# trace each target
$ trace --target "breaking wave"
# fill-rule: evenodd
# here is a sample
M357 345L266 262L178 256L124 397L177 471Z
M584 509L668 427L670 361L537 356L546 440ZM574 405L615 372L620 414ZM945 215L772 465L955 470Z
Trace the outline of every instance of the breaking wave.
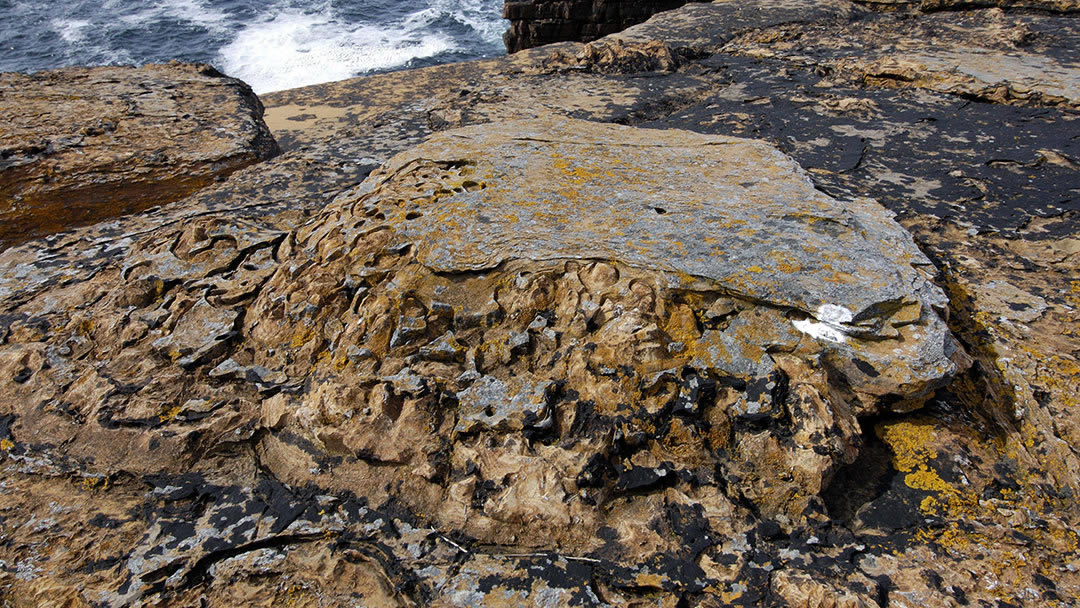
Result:
M504 53L500 36L507 26L501 17L502 0L274 0L264 3L251 0L72 0L58 5L30 0L0 0L0 10L6 17L0 23L0 71L32 71L72 65L139 64L177 59L212 63L227 74L242 78L260 93L342 79L366 73L492 56Z

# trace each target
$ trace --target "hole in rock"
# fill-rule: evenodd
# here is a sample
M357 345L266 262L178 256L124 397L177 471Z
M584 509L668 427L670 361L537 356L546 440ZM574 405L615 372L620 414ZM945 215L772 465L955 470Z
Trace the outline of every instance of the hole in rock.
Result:
M860 419L861 434L863 443L855 461L838 469L829 485L823 490L821 496L831 519L849 524L861 507L883 495L888 490L894 473L891 464L893 454L889 447L875 433L875 426L886 419L879 416Z
M663 208L659 207L654 207L653 209L656 214L662 215L667 213L667 210Z

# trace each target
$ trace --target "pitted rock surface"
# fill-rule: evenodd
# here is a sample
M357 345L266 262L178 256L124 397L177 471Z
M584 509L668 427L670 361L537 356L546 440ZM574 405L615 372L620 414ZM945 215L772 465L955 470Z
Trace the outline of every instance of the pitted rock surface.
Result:
M859 454L859 414L914 408L958 370L946 354L953 340L935 310L943 296L922 274L927 263L887 212L867 200L846 205L817 193L794 162L761 142L561 120L524 122L447 132L393 159L298 228L287 233L235 217L200 217L151 230L88 279L7 292L11 315L0 359L10 457L30 471L69 471L91 461L98 481L123 472L162 480L161 500L187 500L190 492L223 492L225 502L192 520L161 513L116 574L129 582L100 594L112 606L184 593L236 551L311 542L324 533L373 525L366 508L328 521L341 493L356 493L359 504L423 514L426 528L478 547L512 543L534 558L564 551L574 560L555 559L552 581L538 576L528 585L563 585L551 605L564 605L579 591L558 568L603 567L618 589L643 584L694 594L710 583L695 563L744 528L731 514L757 512L788 527L822 513L821 494L835 471ZM207 463L199 453L228 454L251 449L274 483L315 486L329 495L318 515L258 519L273 498L227 485L182 490L182 475ZM453 604L468 603L474 578L496 566L477 555L470 568L417 575L423 594ZM772 240L744 226L772 217L794 238ZM821 282L786 279L785 263L821 273ZM630 186L620 189L599 163L607 164ZM742 244L738 254L722 255L725 238ZM536 206L522 194L554 200ZM604 232L603 220L627 232ZM870 255L862 267L848 261Z
M268 121L286 152L179 202L0 251L0 605L460 606L517 604L619 606L1074 606L1080 598L1080 406L1080 305L1075 77L1080 20L1050 12L957 6L942 12L876 10L844 1L765 0L690 4L588 45L566 43L484 61L383 74L267 95ZM795 159L815 188L858 211L870 196L895 213L939 271L934 280L948 295L948 324L975 364L924 400L934 382L909 383L911 357L888 347L932 327L933 289L879 324L843 323L843 311L754 301L712 279L613 258L620 242L604 244L606 259L518 259L522 235L504 241L501 265L442 273L423 263L418 213L444 199L465 200L479 164L417 162L356 187L372 169L439 132L464 126L554 116L764 140ZM446 180L464 190L431 191Z
M699 281L726 295L785 309L796 329L833 344L866 371L844 363L850 384L903 403L937 388L953 371L953 341L934 309L944 309L945 295L928 281L932 266L884 208L865 200L842 202L816 191L799 167L772 146L759 142L676 131L645 131L566 120L544 120L471 128L439 135L388 163L384 185L374 180L358 190L368 211L384 217L395 230L394 247L414 249L416 259L434 273L473 272L497 268L517 259L538 262L568 259L608 260L667 275L670 287L688 287ZM419 192L402 194L393 207L379 201L392 195L371 194L406 179L416 179ZM711 354L726 348L706 335L700 349ZM687 355L698 353L697 342L685 351Z
M12 243L176 201L238 169L273 156L279 149L262 119L263 105L244 82L222 75L208 65L174 63L139 67L71 68L27 74L7 73L0 77L0 243Z

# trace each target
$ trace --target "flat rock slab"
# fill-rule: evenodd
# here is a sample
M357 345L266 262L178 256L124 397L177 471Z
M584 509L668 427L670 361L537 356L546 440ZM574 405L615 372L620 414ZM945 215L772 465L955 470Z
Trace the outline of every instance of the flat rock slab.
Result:
M71 68L32 74L0 73L0 242L15 242L178 200L236 170L276 154L279 149L262 119L263 106L245 83L222 75L207 65L173 63L140 67Z
M933 267L887 210L868 199L842 202L816 190L798 164L766 142L671 130L659 131L558 119L479 126L436 136L418 148L393 158L387 168L391 175L419 159L466 165L470 176L453 183L435 184L435 203L421 209L400 209L401 234L418 245L418 259L436 272L474 271L496 267L511 259L547 260L583 258L619 261L636 267L705 279L736 296L802 310L823 321L872 327L905 304L943 305L945 296L929 283L925 270Z

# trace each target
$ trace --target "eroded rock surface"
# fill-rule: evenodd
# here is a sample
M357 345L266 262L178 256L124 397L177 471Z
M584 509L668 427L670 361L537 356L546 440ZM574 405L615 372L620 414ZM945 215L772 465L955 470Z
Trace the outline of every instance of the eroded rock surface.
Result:
M964 8L941 12L874 10L849 2L772 1L692 3L589 45L565 43L491 60L388 74L267 95L268 121L286 152L177 203L1 252L0 473L0 599L13 605L336 605L1071 606L1080 601L1080 457L1077 209L1076 18L1039 11ZM722 243L670 237L705 229L673 220L702 212L685 202L709 180L751 172L744 187L717 190L749 221L800 230L794 214L769 215L774 193L791 192L827 222L802 235L824 246L816 253L753 228L711 227L748 253L770 238L802 259L851 247L900 264L849 265L830 282L793 281L778 257L752 263L724 249L729 266L697 260ZM533 199L572 211L590 240L567 240ZM524 119L564 136L518 139L482 125ZM731 154L733 163L690 165L696 179L675 189L673 160L684 154L700 160ZM589 188L623 209L615 235ZM665 179L653 189L616 172L629 165ZM440 228L439 210L474 219L453 232ZM652 127L646 132L562 122L567 118ZM869 197L877 201L914 235L917 250ZM948 351L943 318L965 349ZM426 161L394 156L421 144Z
M44 290L18 307L3 352L10 458L32 472L89 464L98 476L133 475L163 479L162 497L208 491L169 481L203 465L191 442L228 454L245 444L274 480L323 488L328 506L350 491L365 505L398 505L423 516L424 527L477 546L512 544L531 553L565 551L573 558L625 570L615 581L650 580L661 588L700 592L710 580L697 563L742 527L729 520L734 513L757 513L787 530L824 514L819 495L837 467L852 462L860 446L857 416L916 407L955 373L962 357L938 313L945 299L924 274L930 263L884 209L867 200L844 206L814 190L797 165L764 143L674 131L661 133L578 121L547 120L448 131L397 157L294 232L272 231L246 221L209 218L154 230L94 280ZM116 606L161 592L182 593L201 578L216 552L317 538L326 527L363 528L368 506L338 522L265 519L267 498L223 488L234 497L192 522L150 521L136 551L115 572L128 583L100 590L99 599ZM416 582L426 596L450 603L469 603L439 590L455 585L477 592L464 572L433 571ZM689 531L657 534L647 513L660 507L670 526L694 526L706 535L690 543Z
M246 84L218 73L210 66L173 63L140 67L73 68L29 74L0 74L0 243L8 244L176 201L238 169L277 154L278 147L262 120L263 106Z

